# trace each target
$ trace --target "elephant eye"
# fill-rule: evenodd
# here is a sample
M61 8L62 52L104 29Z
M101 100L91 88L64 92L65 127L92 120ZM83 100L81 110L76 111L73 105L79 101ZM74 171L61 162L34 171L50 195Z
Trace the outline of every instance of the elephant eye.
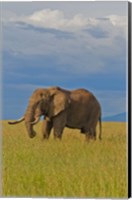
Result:
M40 97L43 97L43 93L40 93Z

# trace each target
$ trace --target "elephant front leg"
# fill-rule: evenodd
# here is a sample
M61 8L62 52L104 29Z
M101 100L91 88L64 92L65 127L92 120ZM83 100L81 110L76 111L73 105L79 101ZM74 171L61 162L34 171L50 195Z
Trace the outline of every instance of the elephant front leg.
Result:
M53 122L49 121L49 119L45 119L43 122L42 127L42 131L43 137L44 139L48 139L50 135L52 127L52 123Z
M64 128L59 129L61 128L59 127L57 128L56 126L54 129L54 139L60 139L61 141L63 130Z
M63 131L66 124L66 114L65 113L61 113L61 115L60 113L58 117L57 115L54 119L53 124L54 132L53 130L54 138L57 139L61 139L62 137Z

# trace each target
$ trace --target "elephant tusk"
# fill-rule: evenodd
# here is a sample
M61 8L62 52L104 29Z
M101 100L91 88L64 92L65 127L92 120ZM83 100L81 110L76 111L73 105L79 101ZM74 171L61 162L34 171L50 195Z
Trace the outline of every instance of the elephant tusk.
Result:
M36 117L34 121L29 124L34 125L38 123L40 119L40 117Z
M25 120L25 117L23 117L13 122L10 121L7 123L11 125L19 123Z

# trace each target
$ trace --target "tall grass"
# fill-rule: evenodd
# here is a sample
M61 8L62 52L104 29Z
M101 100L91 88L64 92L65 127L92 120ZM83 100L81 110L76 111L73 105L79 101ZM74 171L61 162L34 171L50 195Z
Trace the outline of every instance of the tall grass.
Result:
M24 124L20 124L13 126L9 126L5 120L3 123L3 147L2 151L3 157L3 196L8 197L8 196L27 197L86 197L127 197L127 181L126 134L126 123L103 123L103 140L92 141L88 143L85 140L85 136L77 130L65 129L63 136L62 141L54 141L52 134L48 141L43 141L41 134L41 124L36 125L36 129L38 133L34 139L29 139L25 129Z

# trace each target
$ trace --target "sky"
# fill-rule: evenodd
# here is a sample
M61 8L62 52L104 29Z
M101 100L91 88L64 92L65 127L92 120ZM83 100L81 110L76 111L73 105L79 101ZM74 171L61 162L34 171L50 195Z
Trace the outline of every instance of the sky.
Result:
M128 23L127 18L128 11L127 10L128 2L122 1L102 1L66 2L52 2L2 2L2 24L3 40L2 51L3 91L3 119L16 119L21 117L24 113L30 96L36 88L44 87L59 86L69 90L79 88L85 88L92 92L97 98L101 104L103 117L119 114L127 111L127 73L128 59L127 44L128 40L127 35L127 27Z

